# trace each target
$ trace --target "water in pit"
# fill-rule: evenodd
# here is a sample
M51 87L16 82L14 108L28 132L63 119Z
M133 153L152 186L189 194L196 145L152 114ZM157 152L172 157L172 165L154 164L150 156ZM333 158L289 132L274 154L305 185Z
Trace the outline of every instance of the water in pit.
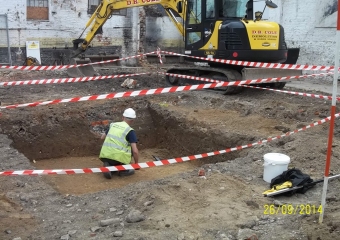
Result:
M148 181L158 179L160 179L180 173L195 170L200 164L199 160L179 163L163 166L140 169L134 175L121 177L113 175L112 179L105 179L102 173L77 174L63 175L51 175L43 176L44 180L52 186L56 190L62 194L68 194L79 195L89 193L98 192L104 190L123 187L127 185L143 181ZM36 161L33 165L39 170L46 169L77 169L102 167L102 163L98 158L98 156L86 156L84 157L68 157L53 159L48 159ZM162 158L166 156L171 156L170 150L153 148L154 149L145 149L140 151L140 162L154 161L152 155Z

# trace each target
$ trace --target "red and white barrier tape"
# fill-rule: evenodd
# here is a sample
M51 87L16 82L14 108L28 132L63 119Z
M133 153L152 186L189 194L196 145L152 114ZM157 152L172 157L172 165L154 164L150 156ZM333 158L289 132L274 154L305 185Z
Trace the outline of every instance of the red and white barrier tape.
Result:
M48 101L19 104L10 105L6 106L0 106L0 109L7 109L23 107L32 107L46 105L63 103L96 100L111 99L115 98L130 97L140 96L161 94L166 93L170 93L184 91L200 90L201 89L222 87L229 86L236 86L252 84L257 84L267 82L277 81L281 80L301 78L312 77L320 74L313 74L311 75L293 76L274 78L261 79L251 80L247 80L228 82L217 82L205 84L192 85L184 86L179 86L163 88L152 89L148 89L133 91L112 93L99 95L95 95L82 97L77 97L66 99L57 99ZM179 76L183 78L193 79L198 80L211 80L211 79L195 77L186 75L182 75L166 73L162 74L173 76Z
M315 126L320 125L330 120L331 117L326 117L328 118L323 119L304 127L275 137L269 138L265 140L261 140L257 142L231 148L205 153L188 156L169 159L164 159L160 161L153 161L142 163L117 166L95 168L73 169L64 169L42 170L11 170L0 172L0 176L32 175L45 175L68 174L96 173L114 171L118 171L143 168L148 168L158 166L162 166L171 164L176 163L185 162L208 157L227 153L263 144L284 137L289 136L295 133L306 130L310 128ZM334 115L336 118L340 116L340 112Z
M150 74L151 74L149 71L145 73L124 74L116 75L98 76L92 77L88 77L66 78L46 79L32 80L16 81L4 82L0 82L0 86L11 86L26 85L47 84L53 84L68 83L83 82L100 80L105 79L117 78L135 76ZM224 81L210 79L206 78L183 75L161 72L157 72L157 73L165 75L181 77L183 77L194 80L206 81L207 82L222 82ZM328 72L330 73L323 73L307 75L302 75L306 77L312 77L326 75L331 75L335 73L331 72ZM301 78L300 76L295 76L296 79L296 77ZM275 80L281 80L279 78Z
M322 99L328 100L332 100L332 97L330 96L320 95L316 94L312 94L299 92L283 90L268 88L253 86L246 85L242 85L242 87L244 87L256 89L266 90L289 94L302 96L307 97ZM110 120L103 120L101 121L97 121L91 122L91 126L108 125L110 122ZM224 81L214 80L210 80L210 79L206 81L222 82ZM340 100L340 96L336 99L339 101Z
M134 58L137 58L142 56L151 54L155 54L155 51L151 52L127 57L118 59L108 60L97 62L84 64L72 65L66 65L46 66L0 66L0 69L4 68L5 69L24 70L33 70L37 71L46 70L58 70L71 68L84 66L100 64L110 63L118 61L126 60Z
M244 85L261 83L268 82L285 80L294 79L304 78L329 75L335 74L333 72L329 72L327 73L321 73L305 75L295 76L277 77L273 78L257 79L253 79L231 82L228 83L239 83L234 85ZM171 73L159 72L157 73L174 77L184 78L194 80L209 82L218 83L224 83L225 81L211 79L202 77L198 77L186 75L177 74ZM245 84L244 81L248 81Z
M256 89L267 90L284 93L295 95L299 95L300 96L316 98L328 100L330 100L333 98L330 96L326 96L322 95L305 93L292 91L282 90L268 88L258 87L256 86L242 85L242 87L252 88ZM111 120L103 120L101 121L97 121L91 122L91 126L107 125L109 124ZM223 82L222 81L216 80L210 80L209 78L209 81ZM336 99L340 101L340 97Z
M289 94L302 96L316 98L330 100L332 100L332 96L327 96L323 95L313 94L298 92L283 90L267 88L260 87L254 86L242 85L243 87L259 89L272 91L284 93L288 93ZM338 102L340 99L340 97L337 97Z
M329 66L307 65L285 64L276 63L254 62L243 61L231 60L220 59L200 57L193 56L171 52L166 51L162 51L157 47L157 51L141 54L136 55L123 58L103 61L85 64L73 65L68 65L46 66L0 66L0 69L4 68L4 69L27 70L37 70L35 71L44 70L56 70L65 69L84 66L90 65L110 63L140 57L145 55L154 54L156 53L159 58L161 64L163 63L161 57L161 53L179 56L182 56L190 58L221 63L235 65L252 67L267 68L285 69L298 70L334 70L334 66Z
M110 75L104 76L86 77L70 78L50 79L32 80L18 81L4 82L0 82L0 86L11 86L26 85L43 84L68 83L83 82L100 80L105 79L109 79L125 77L136 76L148 74L151 74L147 72L148 73L138 73L130 74Z
M199 57L182 54L171 52L165 51L161 51L162 53L167 54L173 55L182 56L190 58L202 60L215 62L234 65L253 67L264 68L288 69L295 70L334 70L334 66L327 66L307 65L283 64L277 63L254 62L242 61L232 60L228 60L211 58Z
M322 95L312 94L297 92L292 91L282 90L267 88L260 87L247 85L248 84L243 84L242 87L255 88L257 89L268 90L285 93L303 96L323 99L330 100L333 98L330 96L326 96ZM272 81L276 81L290 79L304 78L320 76L326 75L330 75L335 74L332 72L328 72L330 73L323 73L307 75L277 78L274 79L268 78L268 82ZM163 74L173 76L189 78L189 79L203 81L219 83L223 83L224 81L210 79L206 78L198 77L184 75L165 73L161 73ZM336 99L340 101L340 97ZM263 79L259 79L257 80L261 80Z

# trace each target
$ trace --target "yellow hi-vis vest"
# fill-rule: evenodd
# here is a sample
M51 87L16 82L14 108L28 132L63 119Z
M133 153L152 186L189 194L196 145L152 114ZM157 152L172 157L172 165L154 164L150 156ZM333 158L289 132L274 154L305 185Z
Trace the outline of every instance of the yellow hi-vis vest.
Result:
M127 135L131 130L133 130L127 123L123 121L123 122L112 123L111 122L109 131L105 139L101 149L99 158L105 158L115 160L124 164L129 164L131 161L131 146L129 142L125 140Z

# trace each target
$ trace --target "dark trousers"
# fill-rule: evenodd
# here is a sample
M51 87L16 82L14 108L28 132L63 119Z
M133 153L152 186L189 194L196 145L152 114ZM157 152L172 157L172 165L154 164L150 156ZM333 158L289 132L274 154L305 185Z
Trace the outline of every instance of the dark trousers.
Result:
M104 158L100 158L100 160L104 163L105 162L109 163L110 166L124 165L124 164L118 161L110 159Z
M100 160L104 163L106 162L107 163L111 166L124 165L124 164L118 161L110 159L104 158L100 158ZM118 172L120 176L121 175L130 175L134 173L134 170L122 170ZM112 173L114 173L113 171Z

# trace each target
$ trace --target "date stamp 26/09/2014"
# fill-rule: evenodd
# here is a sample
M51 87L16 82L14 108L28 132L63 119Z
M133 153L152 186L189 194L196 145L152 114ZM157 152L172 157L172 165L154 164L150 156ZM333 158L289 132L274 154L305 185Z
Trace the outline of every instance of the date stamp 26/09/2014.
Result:
M265 204L264 206L264 210L263 214L266 215L274 215L278 214L289 215L302 215L321 214L322 212L322 207L320 204L319 206L311 204L300 204L296 205L290 204L285 204L277 206L273 204Z

